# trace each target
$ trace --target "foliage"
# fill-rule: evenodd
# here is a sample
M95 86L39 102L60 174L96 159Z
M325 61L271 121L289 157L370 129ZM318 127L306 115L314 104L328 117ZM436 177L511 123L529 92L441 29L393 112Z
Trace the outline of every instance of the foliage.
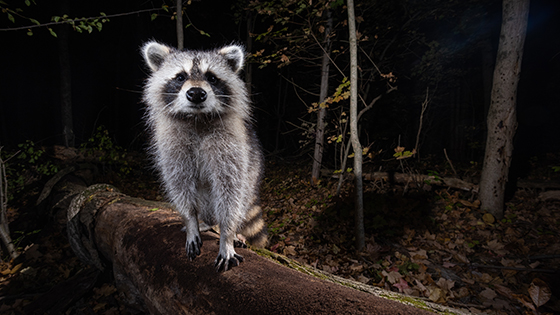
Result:
M321 55L317 50L320 50L318 36L324 33L325 28L322 17L324 11L328 8L337 8L336 1L323 0L317 1L294 0L266 1L255 0L250 2L247 9L261 17L261 24L267 28L251 35L257 42L261 43L264 48L251 55L251 61L258 63L260 69L270 64L276 64L279 69L298 61L307 61Z
M416 152L415 148L411 151L405 151L405 147L402 147L398 146L394 149L395 153L392 155L398 160L400 160L412 157Z
M340 101L348 99L350 96L350 92L349 90L350 86L350 82L347 77L344 77L342 81L332 96L327 97L323 102L320 103L316 102L311 104L313 105L307 109L309 113L318 111L321 108L329 108L329 105L340 102Z
M6 163L6 175L8 182L8 201L12 200L14 196L23 190L27 186L46 176L52 176L58 172L58 166L53 163L44 156L45 152L42 148L38 147L33 141L27 140L26 142L18 145L19 149L17 152L6 152L2 151L2 158Z
M34 35L32 28L37 27L46 27L52 36L57 37L57 35L50 26L58 24L67 24L71 25L73 29L79 33L85 32L92 33L94 29L101 31L103 23L109 22L107 15L101 11L98 17L93 17L71 18L66 14L59 16L52 16L50 23L41 23L35 19L24 15L24 10L19 7L14 8L4 1L0 1L0 8L4 14L5 12L9 21L15 24L16 22L15 16L32 23L32 26L24 27L27 31L27 35L30 36ZM32 5L37 5L36 1L25 0L25 4L28 8Z
M103 126L99 126L94 134L85 142L80 145L80 150L87 155L94 158L105 165L118 167L118 171L124 174L130 173L132 169L127 159L127 151L115 144L109 134L108 130Z

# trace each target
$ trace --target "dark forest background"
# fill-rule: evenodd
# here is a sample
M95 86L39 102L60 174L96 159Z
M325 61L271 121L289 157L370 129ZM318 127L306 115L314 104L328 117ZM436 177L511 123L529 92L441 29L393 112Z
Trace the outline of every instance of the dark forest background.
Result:
M364 144L377 152L381 150L391 156L396 145L413 148L417 133L421 104L429 87L430 99L421 136L421 155L435 154L441 157L444 147L452 159L459 161L481 161L484 149L486 112L490 98L489 92L501 21L501 1L371 1L357 1L358 30L369 39L359 42L364 52L358 57L363 74L373 68L365 56L366 51L383 73L393 73L397 78L398 91L385 95L361 120L361 136ZM155 39L176 46L175 21L171 19L173 8L168 13L159 9L157 18L151 21L151 11L110 18L100 31L89 33L69 32L73 126L77 146L92 136L99 126L104 126L116 144L130 150L143 150L147 141L142 120L143 106L140 100L143 81L148 75L138 50L144 41ZM4 15L1 21L0 145L11 147L30 139L40 145L62 144L60 71L58 38L51 36L46 28L35 28L31 37L26 30L10 31L5 29L32 23L16 15L14 24ZM516 137L514 157L526 157L560 150L560 91L560 31L560 3L555 0L532 0L518 95L518 131ZM311 159L312 147L302 121L313 123L314 115L308 113L308 108L319 96L305 92L319 93L321 50L310 45L305 56L281 67L274 61L261 69L256 62L252 68L252 93L259 136L266 151L281 156L300 156ZM235 41L247 44L247 16L253 18L253 34L263 34L272 25L277 31L283 27L265 14L247 13L248 1L193 1L186 9L186 24L193 24L185 29L185 47L193 49L210 48ZM21 1L9 6L23 8L22 14L46 24L52 16L91 17L103 12L108 15L162 7L163 2L111 1L69 1L69 12L61 12L60 1L37 2L28 7ZM332 11L338 25L332 48L341 51L333 58L342 71L348 73L347 30L343 27L346 12L342 5ZM252 54L264 48L268 53L279 47L295 48L270 35L258 41L253 36ZM361 92L368 102L382 92L386 83L372 77L371 93ZM331 95L343 77L331 65ZM334 155L333 148L327 148L326 163ZM337 117L327 115L330 124ZM54 26L52 31L59 32L61 26Z

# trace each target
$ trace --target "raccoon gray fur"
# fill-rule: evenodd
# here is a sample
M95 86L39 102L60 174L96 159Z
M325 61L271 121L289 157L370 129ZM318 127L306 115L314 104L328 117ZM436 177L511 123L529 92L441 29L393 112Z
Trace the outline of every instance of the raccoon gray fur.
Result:
M245 85L239 75L244 63L244 51L241 46L232 45L209 51L180 50L152 41L142 46L142 53L146 63L152 72L145 85L143 99L147 107L147 123L152 132L151 152L160 174L167 197L184 220L186 231L186 254L192 260L199 255L202 244L199 229L199 219L210 226L218 225L220 230L219 253L215 261L216 270L226 270L239 264L244 258L235 252L234 243L237 233L241 234L254 246L264 246L267 240L266 227L262 218L259 195L259 187L263 171L263 158L261 149L252 125L251 108Z

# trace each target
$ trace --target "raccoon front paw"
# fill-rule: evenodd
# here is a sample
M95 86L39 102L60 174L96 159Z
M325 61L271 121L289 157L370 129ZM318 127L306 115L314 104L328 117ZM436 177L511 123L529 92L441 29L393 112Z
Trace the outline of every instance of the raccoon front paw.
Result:
M233 256L229 257L230 258L221 255L223 254L219 254L215 261L215 265L217 273L218 272L222 270L225 271L239 265L239 263L243 261L243 257L242 256L235 253L233 253Z
M186 250L188 258L192 261L193 260L201 253L200 248L201 246L202 248L202 242L199 235L195 235L194 240L189 241L188 237L187 239L186 246Z

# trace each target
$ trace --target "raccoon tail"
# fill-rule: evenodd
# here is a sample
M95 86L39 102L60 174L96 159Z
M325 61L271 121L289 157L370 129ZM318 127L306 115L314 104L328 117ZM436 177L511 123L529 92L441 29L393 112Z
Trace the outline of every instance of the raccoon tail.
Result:
M267 237L267 230L266 225L262 217L262 211L261 206L255 205L248 211L246 219L244 224L241 229L240 234L244 236L249 244L253 246L260 247L266 246L268 240Z

